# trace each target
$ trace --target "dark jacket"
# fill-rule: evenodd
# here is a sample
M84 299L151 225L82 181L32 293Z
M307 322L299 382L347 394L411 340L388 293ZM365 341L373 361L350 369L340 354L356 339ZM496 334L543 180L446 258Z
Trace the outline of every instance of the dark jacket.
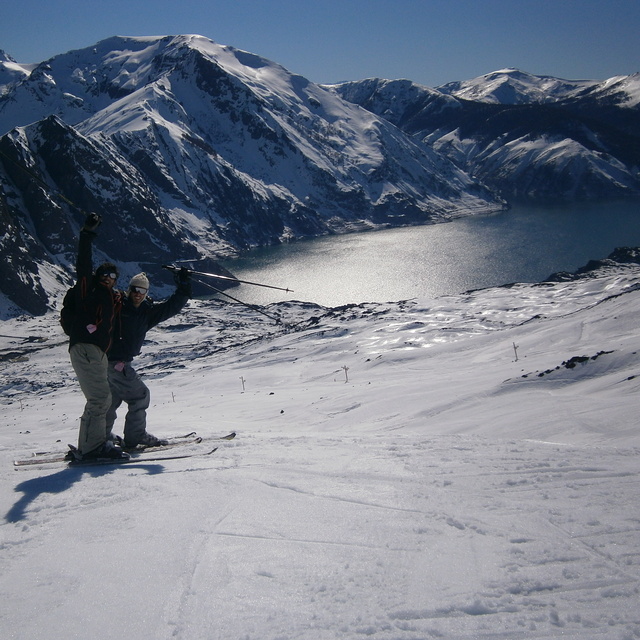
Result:
M138 308L134 306L130 298L125 296L119 316L115 326L113 343L108 355L110 361L118 361L129 362L136 356L140 354L145 337L148 330L180 312L190 298L190 286L180 285L174 294L164 302L155 303L147 299L142 302Z
M76 265L77 281L73 288L74 294L73 315L69 332L70 338L69 348L77 343L87 343L96 345L106 352L110 348L112 340L112 332L115 318L119 311L121 302L120 293L115 290L111 290L99 282L93 275L92 252L92 243L95 233L83 230L80 234L78 253Z

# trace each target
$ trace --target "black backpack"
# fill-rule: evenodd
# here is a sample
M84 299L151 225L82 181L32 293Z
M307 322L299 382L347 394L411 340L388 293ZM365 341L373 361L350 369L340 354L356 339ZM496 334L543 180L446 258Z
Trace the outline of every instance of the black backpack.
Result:
M60 324L65 334L70 336L74 317L76 310L76 291L74 286L67 291L64 297L62 307L60 313Z

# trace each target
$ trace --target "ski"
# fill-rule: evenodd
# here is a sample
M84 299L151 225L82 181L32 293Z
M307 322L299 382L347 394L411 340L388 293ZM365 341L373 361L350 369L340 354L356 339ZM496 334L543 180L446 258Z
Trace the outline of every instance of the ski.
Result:
M146 455L144 456L133 455L129 458L125 459L112 459L76 460L69 461L68 466L75 467L133 464L133 463L144 464L152 462L157 462L198 457L205 457L210 455L217 451L218 447L213 448L213 449L203 453L199 452L195 452L180 454L153 456Z
M172 437L166 439L169 441L167 446L175 446L179 444L186 443L198 439L196 432L193 431L186 434ZM58 451L37 451L32 454L32 458L47 458L52 456L57 458L61 453ZM119 442L122 440L118 437Z
M170 439L164 444L155 446L141 445L137 445L133 447L126 447L124 443L120 444L121 448L128 453L143 453L151 451L155 452L158 451L162 451L190 444L198 444L203 441L203 437L196 436L188 439L176 440Z
M231 440L235 438L236 437L236 433L235 431L223 436L219 437L216 439L223 440Z
M42 460L36 459L18 460L14 461L14 468L19 469L34 466L38 467L56 463L66 463L70 467L115 464L128 464L136 462L143 464L150 462L156 462L164 460L173 460L194 457L209 456L219 448L215 447L207 452L194 451L187 453L180 453L165 455L153 455L143 454L143 451L135 452L130 458L124 459L109 459L105 458L101 459L85 460L70 459L67 454L51 459Z
M14 466L32 466L57 463L68 461L69 452L64 453L56 452L36 452L32 457L24 459L19 459L14 461ZM170 440L168 444L155 447L139 447L128 449L124 449L128 452L143 453L147 451L164 451L178 446L182 446L190 444L197 444L202 442L202 438L195 436L195 431L193 433ZM77 450L74 445L69 444L68 446L71 451Z
M153 446L137 445L136 447L128 448L126 446L122 445L123 450L132 453L139 453L163 451L172 448L189 444L198 444L204 441L231 440L236 437L236 432L232 432L224 436L219 436L211 438L205 438L195 435L195 432L190 433L185 436L180 436L181 440L175 439L169 439L168 443L163 445Z
M138 447L126 450L137 459L142 456L147 460L151 460L151 454L167 451L179 446L183 446L202 443L205 440L194 432L170 439L168 444L154 447ZM64 453L50 452L37 452L30 458L14 460L14 467L21 467L36 466L66 462L69 462L69 452ZM213 441L231 440L236 437L236 432L232 432L226 435L205 439ZM71 452L77 448L73 445L68 445ZM186 457L201 454L185 454ZM166 456L165 459L171 459Z

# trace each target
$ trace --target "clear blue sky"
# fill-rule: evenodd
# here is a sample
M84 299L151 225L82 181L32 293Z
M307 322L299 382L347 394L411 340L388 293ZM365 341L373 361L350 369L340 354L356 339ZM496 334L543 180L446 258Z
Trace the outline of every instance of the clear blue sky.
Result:
M6 0L0 15L0 47L21 63L40 62L59 53L88 46L113 35L160 35L195 34L266 57L315 82L327 83L371 77L406 78L431 87L450 81L467 79L505 67L515 67L532 73L571 79L601 79L640 71L640 0L169 0Z

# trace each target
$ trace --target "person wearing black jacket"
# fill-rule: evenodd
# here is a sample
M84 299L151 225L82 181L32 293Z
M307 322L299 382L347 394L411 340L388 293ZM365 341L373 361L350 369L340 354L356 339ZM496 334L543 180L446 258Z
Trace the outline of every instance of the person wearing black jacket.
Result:
M77 281L65 300L69 317L68 333L70 337L69 347L70 359L86 401L85 407L80 422L77 456L86 459L100 458L125 459L130 456L107 439L106 415L111 403L111 395L108 380L108 361L107 352L111 346L113 326L120 309L120 293L114 289L118 274L116 266L108 262L100 265L94 275L92 261L92 242L96 235L95 230L101 223L101 218L96 214L90 214L81 230L76 265Z
M118 407L125 401L128 406L124 427L124 446L131 449L137 445L158 446L167 443L146 431L146 412L150 403L150 392L131 364L135 356L139 355L148 330L180 312L191 296L190 274L188 270L182 269L175 274L178 289L167 301L155 303L147 298L149 281L145 273L140 273L131 279L128 292L124 298L119 317L114 329L114 339L109 354L108 378L112 399L106 418L107 437L113 440L118 440L112 433Z

